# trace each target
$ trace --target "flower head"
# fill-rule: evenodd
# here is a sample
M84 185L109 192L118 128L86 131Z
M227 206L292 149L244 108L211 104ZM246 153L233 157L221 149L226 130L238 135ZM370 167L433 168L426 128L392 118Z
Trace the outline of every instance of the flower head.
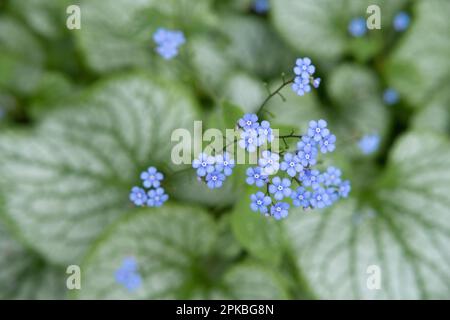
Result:
M314 141L319 142L330 134L330 132L328 128L327 127L327 123L325 120L321 119L317 121L310 121L308 131L308 136L314 139Z
M410 23L410 17L406 12L402 11L401 11L394 17L393 26L395 30L399 32L403 31L407 29Z
M146 171L142 172L140 176L143 181L143 183L144 187L148 188L155 187L153 188L157 188L160 186L160 182L164 177L162 173L158 172L156 168L154 167L149 167Z
M324 188L320 187L313 191L313 192L312 196L310 200L310 203L313 208L317 208L321 209L332 204L332 202L330 196L326 191Z
M202 177L206 176L209 173L213 172L215 169L214 165L216 160L215 158L204 153L200 153L198 157L198 158L193 160L192 167L197 170L197 176Z
M293 177L303 170L303 167L299 158L291 153L286 153L284 157L284 161L280 164L280 169L287 172L287 174L291 177Z
M238 123L241 128L246 131L252 129L256 130L259 127L258 118L256 114L245 114L242 118L238 120Z
M230 176L232 173L233 169L235 166L235 162L228 152L224 152L226 153L218 155L215 158L215 170L220 172L224 171L223 172L226 176Z
M326 186L339 186L341 182L341 171L338 169L334 167L328 167L328 168L323 174L323 181Z
M263 145L266 141L271 142L272 142L274 138L274 133L273 135L272 130L269 122L264 120L265 121L262 121L260 125L257 129L258 137L258 141L257 145L259 146Z
M210 189L218 188L222 187L223 183L225 179L225 175L218 171L214 171L211 173L207 174L205 181L206 181L207 185Z
M317 161L317 148L309 146L305 146L302 150L297 151L297 156L300 160L300 162L303 167L307 167L315 165Z
M348 30L351 35L355 37L361 37L365 35L367 31L366 24L366 20L363 18L365 17L359 17L351 20L348 26Z
M321 81L321 78L315 78L313 81L313 87L317 89L320 85Z
M338 191L340 197L347 198L351 190L351 188L350 181L346 180L340 183Z
M298 187L295 191L291 193L291 197L293 200L293 205L296 207L300 207L307 208L311 205L309 201L311 197L312 193L303 187Z
M266 150L262 152L262 156L258 161L259 166L263 169L262 172L265 175L271 175L277 172L279 169L280 164L279 163L279 155Z
M303 58L298 58L296 61L296 65L294 68L294 73L299 76L301 76L305 74L308 75L313 75L315 71L315 66L311 63L311 59L307 57Z
M329 152L333 152L335 149L336 136L332 134L329 135L325 137L320 140L319 145L321 153L325 154L325 153Z
M269 4L269 0L254 0L253 3L253 8L257 14L262 14L266 13L269 9L270 5Z
M158 207L162 206L164 202L168 201L168 196L165 192L163 188L156 188L158 189L153 189L149 190L147 194L148 196L147 205L150 207Z
M323 183L324 179L323 175L317 170L303 170L299 175L299 180L301 181L303 185L307 187L311 187L315 189L319 188L321 183Z
M292 87L293 91L297 93L297 95L302 96L306 93L310 92L311 90L310 81L308 78L304 78L300 76L296 76L298 77L295 77L294 82L292 85Z
M285 178L281 179L281 178L277 176L272 179L272 183L269 187L269 192L275 196L273 197L277 200L281 200L285 197L289 197L291 193L291 188L290 190L291 182L289 179Z
M137 206L142 206L146 203L147 199L147 196L145 190L139 187L136 186L132 188L132 189L129 196L130 201L131 201Z
M252 167L247 169L246 173L247 177L246 180L247 184L251 185L255 184L258 187L263 187L267 182L267 176L262 173L262 168L258 167Z
M183 32L174 30L170 30L162 28L158 28L154 34L153 39L157 45L156 52L166 60L171 59L177 55L179 46L185 43L185 38Z
M269 211L268 210L267 206L271 204L272 202L271 198L267 196L262 192L258 191L256 194L252 194L250 198L251 198L251 204L250 206L253 211L258 212L258 211L264 214L265 214Z
M358 145L363 154L368 155L373 153L377 151L379 146L380 140L380 136L377 134L373 134L371 135L366 135L362 137L358 143Z
M383 94L383 98L384 102L388 105L392 105L397 103L399 99L398 93L395 89L391 88L387 88L384 92Z
M279 220L287 217L288 215L289 204L285 202L279 202L277 203L271 207L271 215L277 220Z
M137 264L134 258L129 257L124 259L121 266L116 270L115 275L116 282L123 285L125 287L130 291L133 291L138 288L141 284L141 278L137 270Z
M245 149L249 152L254 152L257 150L258 142L258 135L256 130L254 129L249 129L247 130L242 132L241 135L241 139L239 142L239 146L244 149Z

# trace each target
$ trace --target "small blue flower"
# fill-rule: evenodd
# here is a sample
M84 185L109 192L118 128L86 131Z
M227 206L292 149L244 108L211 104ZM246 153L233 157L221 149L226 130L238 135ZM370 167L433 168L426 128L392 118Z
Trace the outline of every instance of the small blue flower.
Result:
M158 28L154 34L153 39L157 45L156 52L166 60L171 59L178 54L178 47L185 43L185 38L183 32L174 30L170 30L162 28Z
M298 187L291 195L291 197L293 200L293 205L296 207L300 207L307 208L311 205L309 201L311 197L311 192L306 189L302 187Z
M225 179L225 175L220 172L216 171L212 171L214 172L208 174L206 177L207 186L211 189L223 187L222 186Z
M363 153L363 154L368 155L373 153L377 151L380 143L380 136L377 134L374 134L370 135L366 135L362 137L358 143L359 148L360 148Z
M116 270L115 275L116 282L117 282L125 287L130 291L136 290L141 284L141 278L137 270L137 264L134 258L129 257L124 259L120 268Z
M317 142L319 142L324 138L331 134L330 133L329 129L327 127L327 123L325 120L321 119L317 121L312 120L309 124L308 132L308 136L312 138Z
M241 128L246 131L252 129L256 130L259 127L258 118L256 114L245 114L242 118L238 120L238 123Z
M335 149L336 136L332 134L330 134L324 138L319 142L320 150L323 154L327 153L328 152L333 152Z
M293 177L303 170L303 167L299 158L296 156L290 153L286 153L284 157L284 161L280 164L280 169L287 172L287 174L291 177Z
M339 199L339 195L338 191L334 188L328 188L324 191L329 195L330 202L329 206L330 205L337 201Z
M399 32L403 31L407 29L410 23L410 17L407 13L402 11L403 12L399 12L394 18L393 25L395 30Z
M297 152L297 156L300 160L301 165L306 168L307 167L315 165L317 161L317 152L318 154L317 148L309 146L305 146L303 149Z
M323 174L323 181L326 186L339 186L341 183L341 171L338 169L334 167L329 167Z
M242 149L246 149L247 151L251 153L256 151L257 150L258 142L258 135L256 130L254 129L250 129L245 131L241 132L241 140L239 141L239 145Z
M271 215L277 220L279 220L287 217L288 215L289 204L284 202L279 202L277 203L271 207Z
M295 77L294 82L292 85L292 90L298 94L296 95L302 96L306 93L310 92L311 90L310 81L308 78L304 78L297 76L299 77Z
M150 207L161 207L165 201L166 202L168 200L168 196L165 192L163 188L156 188L158 189L153 189L148 191L147 195L148 195L147 205Z
M277 176L272 179L272 183L269 187L269 193L274 194L274 198L277 200L281 200L285 197L289 197L291 193L291 189L290 188L291 184L290 180L286 178L282 179L281 178Z
M313 87L317 89L320 85L321 81L321 78L315 78L313 81Z
M313 75L315 71L315 66L311 63L311 59L307 57L303 58L298 58L296 61L296 65L294 68L294 72L296 75L304 77L309 79L309 75ZM307 75L307 77L305 76L303 75Z
M351 35L355 37L361 37L366 34L367 30L366 25L366 20L363 18L365 17L359 17L351 20L348 26L348 30Z
M399 99L399 97L398 93L395 89L389 88L385 90L383 94L383 98L384 102L388 105L392 105L397 103Z
M258 140L257 145L259 146L263 145L266 141L271 142L273 141L274 137L271 127L269 122L264 120L265 121L262 121L260 125L257 129L258 136Z
M332 202L329 194L327 193L325 189L320 187L314 191L310 200L310 203L313 208L317 208L321 209L332 204Z
M246 173L247 177L246 180L247 184L251 185L255 184L256 186L261 188L262 187L267 183L267 176L262 174L262 168L258 167L252 167L247 169Z
M317 189L320 187L320 183L324 183L324 178L322 174L317 170L303 170L299 175L299 179L305 187L312 187L313 189Z
M141 173L140 177L143 181L143 183L144 187L148 188L155 187L153 188L157 188L160 186L160 182L164 177L162 173L158 172L156 168L154 167L150 167L147 169L148 170Z
M279 169L280 164L279 163L279 155L275 153L273 153L267 150L266 150L262 152L262 156L258 161L259 166L263 169L262 171L263 175L267 176L276 173Z
M351 188L350 181L346 180L339 185L339 189L338 192L340 197L347 198L351 190Z
M224 176L230 176L232 173L233 169L235 166L235 162L228 152L226 152L222 155L217 155L215 158L215 170L220 172L224 171L222 172L226 175Z
M300 151L304 150L306 148L310 149L311 148L315 148L317 144L312 138L304 134L301 139L297 144L297 150Z
M264 214L265 214L269 211L268 210L267 206L271 204L272 201L270 197L267 196L266 197L264 193L259 191L255 194L252 194L250 198L251 198L251 204L250 206L253 211L258 212L258 211Z
M132 188L132 189L129 196L130 201L131 201L137 206L142 206L146 203L147 199L147 196L145 190L139 187L136 186Z
M269 0L254 0L253 3L253 7L256 13L260 14L264 14L265 13L269 10L270 6L269 4Z
M213 172L215 169L214 165L215 163L215 158L204 153L200 153L197 159L194 159L192 166L195 169L197 169L197 176L202 177L206 176L209 173Z

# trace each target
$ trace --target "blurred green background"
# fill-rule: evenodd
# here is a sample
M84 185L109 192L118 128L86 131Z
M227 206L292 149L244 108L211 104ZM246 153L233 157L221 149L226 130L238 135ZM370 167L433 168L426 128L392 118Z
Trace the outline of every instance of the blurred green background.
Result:
M150 299L166 298L383 299L450 299L450 19L450 0L274 0L266 14L257 14L251 1L189 0L79 0L3 0L0 4L0 298L61 299L91 298ZM195 171L170 164L171 133L174 128L192 129L194 120L203 120L203 127L226 128L227 106L238 105L244 113L254 111L267 95L265 84L272 88L281 83L281 74L291 75L295 57L311 57L323 82L319 89L301 98L288 87L282 90L286 103L275 97L267 108L276 116L270 121L276 129L304 131L310 119L325 118L338 139L337 149L323 164L339 166L352 184L351 197L324 211L290 210L289 218L279 223L249 211L249 194L254 191L246 186L241 167L221 190L210 191L195 180ZM129 189L139 182L139 173L152 164L166 175L164 185L171 198L161 209L135 209L128 200ZM152 35L158 27L183 30L187 40L178 57L168 62L155 54ZM136 256L143 284L132 294L115 282L114 273L125 256ZM381 30L370 30L361 38L352 37L346 28L353 17L367 17L366 7L376 3L381 9ZM382 137L378 152L365 157L356 145L360 137L374 132ZM81 7L81 30L66 29L66 7L72 3ZM81 265L81 290L66 289L67 265ZM411 16L411 25L403 33L394 31L391 20L402 9ZM367 288L368 266L380 266L382 279L379 291ZM392 106L383 102L383 90L391 87L399 93L399 101Z

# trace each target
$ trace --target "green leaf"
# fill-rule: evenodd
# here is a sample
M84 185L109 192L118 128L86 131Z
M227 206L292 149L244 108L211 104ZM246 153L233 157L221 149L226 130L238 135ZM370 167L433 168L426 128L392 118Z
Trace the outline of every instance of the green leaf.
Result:
M173 130L179 128L191 128L196 115L195 103L189 93L172 81L155 80L143 75L129 75L112 79L99 85L78 105L48 115L41 125L30 134L5 133L0 138L0 183L5 183L5 212L19 228L27 242L47 258L58 263L73 263L83 254L88 246L107 225L132 206L128 199L129 189L139 183L139 172L152 164L168 175L179 168L171 162L171 135Z
M226 265L222 260L216 258L212 259L217 238L217 227L211 218L202 209L169 205L156 209L146 209L129 216L115 224L102 238L86 260L83 267L84 273L84 286L77 297L84 299L130 299L228 298L237 295L248 298L257 298L266 297L281 298L284 292L282 288L268 272L260 271L258 267L223 270ZM142 280L140 288L131 293L115 281L114 274L126 256L132 256L136 259ZM243 276L247 281L242 281Z
M241 200L238 202L231 215L231 227L236 238L245 249L253 256L271 265L278 265L282 257L284 245L284 240L281 227L279 222L273 219L267 218L258 213L251 211L250 206L250 195L257 190L249 190L241 195Z
M266 93L263 83L252 77L244 73L235 72L229 77L227 79L223 89L226 100L227 99L231 102L242 107L242 110L246 113L250 113L255 112L258 107L262 102L265 99ZM236 122L239 118L236 118L235 121Z
M64 288L66 277L62 269L50 266L37 256L22 246L19 242L12 238L5 226L0 223L0 299L60 299L64 298L65 294Z
M30 94L34 89L40 78L45 57L41 46L37 39L21 24L17 21L9 16L1 15L0 20L0 89L4 88L18 94Z
M154 44L152 36L158 27L163 27L171 29L180 29L186 33L197 25L197 21L210 20L209 6L211 1L207 0L196 1L195 5L186 0L169 1L149 0L134 1L130 0L113 0L91 1L81 1L82 13L82 28L76 32L79 45L85 55L88 65L95 71L100 73L128 67L148 67L157 55L153 52Z
M450 183L450 146L447 140L437 135L421 133L411 133L401 138L391 153L387 169L372 190L365 192L366 200L352 199L341 201L330 209L323 212L317 211L306 213L293 211L284 225L301 271L311 286L320 298L335 299L353 298L358 299L400 299L447 298L450 293L450 257L448 249L450 245L450 224L448 195ZM367 284L373 274L368 273L368 267L373 265L378 266L381 273L381 286L379 290L370 290Z
M414 4L414 17L411 25L404 38L393 53L386 66L385 72L387 73L389 84L392 87L397 89L402 97L411 104L417 107L422 107L438 87L443 83L448 83L450 64L448 57L450 56L450 40L447 34L450 27L450 23L448 16L450 9L450 2L443 0L433 0L431 1L416 1Z
M418 130L428 131L432 131L444 134L450 135L450 88L445 89L441 90L434 96L432 98L427 105L416 114L413 120L413 127Z
M222 113L225 125L225 128L231 129L235 128L236 124L240 118L244 115L244 112L242 108L228 101L224 101L221 106Z

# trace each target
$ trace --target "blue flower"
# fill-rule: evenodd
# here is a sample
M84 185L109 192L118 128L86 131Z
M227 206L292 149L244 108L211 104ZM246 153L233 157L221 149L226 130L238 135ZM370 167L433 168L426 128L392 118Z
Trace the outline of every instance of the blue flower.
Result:
M174 31L162 28L158 28L154 34L153 39L157 45L156 52L165 59L171 59L178 54L178 47L185 43L185 38L183 32L179 31Z
M258 162L259 166L263 169L262 171L263 175L267 175L265 176L271 175L277 172L279 169L280 164L279 163L279 155L266 150L262 152L262 158L259 158Z
M319 142L320 150L323 154L327 153L328 152L333 152L335 149L336 136L332 134L330 134L324 138Z
M215 170L220 172L224 171L222 172L226 175L224 176L230 176L235 165L235 162L228 152L226 152L222 155L217 155L215 158Z
M265 214L269 211L268 210L267 206L271 204L272 201L270 197L264 195L264 193L259 191L255 194L252 194L250 198L251 198L251 204L250 206L252 210L256 212L258 211L264 214Z
M311 187L314 189L316 189L320 187L320 183L323 183L324 179L323 174L322 176L318 170L304 170L299 174L299 178L303 185L307 187Z
M296 156L290 153L286 153L284 157L284 161L280 164L280 169L287 172L287 174L291 177L297 176L295 175L304 169L299 158Z
M277 220L279 220L287 217L288 215L289 204L284 202L279 202L277 203L271 207L271 215Z
M301 165L304 167L315 165L317 161L317 148L309 146L305 146L302 150L297 151L297 156L300 160Z
M138 288L141 284L141 278L137 270L137 264L134 258L129 257L124 259L121 266L116 270L115 275L116 282L117 282L125 287L130 291L133 291Z
M274 198L277 200L281 200L285 197L289 197L291 193L291 189L290 188L291 184L290 180L286 178L282 179L279 177L274 177L272 180L272 184L269 185L269 193L274 194Z
M200 153L197 159L194 159L192 166L195 169L197 169L197 176L202 177L206 176L209 173L213 172L215 169L214 165L215 163L215 158L204 153Z
M168 196L165 192L163 188L156 188L158 189L153 189L148 191L147 195L148 195L147 205L150 207L158 207L162 206L164 202L168 201Z
M329 167L323 174L323 180L325 185L328 186L339 186L341 182L341 171L338 169L334 167Z
M366 25L366 20L363 18L365 17L359 17L351 20L348 26L348 30L351 35L355 37L361 37L366 34L367 30Z
M219 188L222 186L225 179L225 175L217 171L213 171L213 172L208 174L206 177L207 186L211 189L218 188Z
M262 14L266 13L269 9L270 5L269 4L269 0L254 0L253 3L253 7L256 13L261 14Z
M297 150L300 151L301 151L306 148L315 148L317 143L308 136L304 135L301 139L297 144Z
M307 78L299 77L295 77L294 82L292 85L292 90L298 94L296 95L302 96L306 93L310 92L311 91L310 80Z
M350 182L351 181L345 180L339 186L338 192L340 197L347 198L351 190L351 187Z
M298 187L293 193L292 191L291 197L293 200L293 206L298 207L302 206L303 208L307 208L311 205L309 201L311 197L312 193L303 187Z
M334 188L328 188L324 191L328 194L330 201L329 205L330 205L335 202L339 199L339 195L338 191Z
M148 188L155 187L153 188L157 188L160 186L160 182L164 177L162 173L158 172L156 168L154 167L150 167L147 169L148 170L141 173L140 177L143 181L143 183L144 187Z
M398 93L395 89L389 88L385 90L383 94L383 98L384 102L388 105L392 105L397 103L399 99Z
M130 201L131 201L137 206L142 206L146 203L147 199L147 196L145 190L139 187L136 186L132 188L132 189L129 196Z
M332 202L329 194L327 193L325 189L320 187L314 191L310 200L310 203L313 208L317 208L321 209L332 204Z
M309 124L308 132L308 136L312 138L317 142L319 142L324 138L331 134L330 133L329 129L327 129L327 123L325 120L321 119L317 121L312 120Z
M380 140L380 136L377 134L373 134L371 135L366 135L362 137L358 143L359 148L360 148L363 153L363 154L368 155L373 153L377 151L379 146Z
M258 167L254 167L252 168L248 168L246 172L247 177L246 180L247 184L251 185L255 184L258 187L263 187L267 182L267 176L262 174L262 168Z
M273 141L274 137L271 127L269 122L264 120L265 121L262 121L260 125L257 129L258 136L258 140L257 145L259 146L263 145L266 141L271 142Z
M317 89L320 85L321 81L321 78L315 78L313 81L313 87Z
M252 129L256 130L259 127L258 118L256 114L245 114L242 118L238 120L238 123L241 128L246 131Z
M241 140L239 141L239 145L242 149L246 149L247 151L251 153L256 151L258 144L258 135L256 130L254 129L251 129L241 132Z
M394 18L393 25L395 30L399 32L403 31L407 29L410 23L410 17L407 13L402 11L403 12L399 12Z
M311 59L307 57L303 58L298 58L296 61L296 65L294 68L294 72L296 75L304 77L309 79L309 75L313 75L315 71L315 66L311 63ZM305 76L303 75L307 75L307 77Z

